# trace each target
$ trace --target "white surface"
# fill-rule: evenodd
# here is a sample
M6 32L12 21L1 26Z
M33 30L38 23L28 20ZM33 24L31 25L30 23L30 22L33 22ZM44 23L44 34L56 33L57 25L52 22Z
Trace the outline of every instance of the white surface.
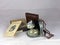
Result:
M0 0L0 45L59 45L60 43L60 41L58 41L60 38L60 0ZM50 32L54 34L54 37L50 38L52 39L47 39L44 37L31 38L27 37L26 33L19 33L14 37L6 37L2 36L4 35L4 33L8 27L9 25L10 20L16 19L25 18L25 14L26 12L30 12L39 14L39 17L43 19L43 21L44 19L47 24L47 28Z
M46 45L54 45L54 44L56 45L59 44L60 41L58 41L60 39L60 10L58 10L57 8L50 8L50 9L36 9L36 10L0 10L0 43L1 45L40 45L41 44L41 45L45 45L46 44ZM5 31L5 32L9 25L10 20L12 20L12 19L19 19L22 18L22 17L25 18L25 12L32 12L32 13L36 13L39 14L40 18L44 19L47 24L47 28L49 31L54 34L54 37L52 37L51 39L48 40L48 39L46 39L45 37L30 38L26 35L26 33L18 33L18 34L17 33L15 37L5 37L3 36ZM58 40L57 40L58 39ZM57 41L56 40L57 40Z
M0 45L41 45L39 44L44 45L55 45L60 44L60 41L56 40L51 40L53 39L47 40L47 39L43 37L31 38L27 37L24 32L23 34L21 34L16 37L0 37Z
M26 10L31 9L41 9L54 8L59 8L60 6L59 7L60 3L60 0L0 0L0 9L28 9Z

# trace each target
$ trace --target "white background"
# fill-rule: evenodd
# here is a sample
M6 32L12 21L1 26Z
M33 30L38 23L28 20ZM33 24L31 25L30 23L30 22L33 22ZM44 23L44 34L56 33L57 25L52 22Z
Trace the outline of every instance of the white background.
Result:
M0 0L0 45L55 45L59 44L59 41L58 41L60 38L60 0ZM54 35L55 36L50 39L49 40L44 37L30 38L27 36L25 32L23 33L19 33L15 35L17 36L13 37L4 37L4 34L9 25L10 21L11 20L16 19L25 18L25 13L27 12L39 14L39 18L42 18L44 21L45 19L45 21L47 25L46 26L49 31L54 34Z

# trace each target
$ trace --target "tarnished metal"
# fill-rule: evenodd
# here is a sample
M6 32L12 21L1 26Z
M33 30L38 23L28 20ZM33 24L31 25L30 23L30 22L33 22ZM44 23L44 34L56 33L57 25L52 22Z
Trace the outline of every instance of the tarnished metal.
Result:
M40 36L44 36L43 30L45 30L46 24L44 21L45 20L40 19L39 21L40 31Z

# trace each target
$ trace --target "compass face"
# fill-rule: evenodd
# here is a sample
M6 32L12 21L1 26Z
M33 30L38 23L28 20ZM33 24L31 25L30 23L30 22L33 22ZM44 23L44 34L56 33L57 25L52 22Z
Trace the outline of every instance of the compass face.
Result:
M27 34L29 37L37 37L38 35L38 30L34 29L32 29L28 31Z
M14 30L16 27L16 25L13 25L10 29L9 31L14 31Z

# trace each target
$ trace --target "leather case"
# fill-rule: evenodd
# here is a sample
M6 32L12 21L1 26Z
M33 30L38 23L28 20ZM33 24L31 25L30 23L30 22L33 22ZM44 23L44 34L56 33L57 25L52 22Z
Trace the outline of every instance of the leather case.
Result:
M39 22L39 15L37 14L29 13L25 13L27 23L32 20L35 25L34 29L38 29L40 35L40 31Z

